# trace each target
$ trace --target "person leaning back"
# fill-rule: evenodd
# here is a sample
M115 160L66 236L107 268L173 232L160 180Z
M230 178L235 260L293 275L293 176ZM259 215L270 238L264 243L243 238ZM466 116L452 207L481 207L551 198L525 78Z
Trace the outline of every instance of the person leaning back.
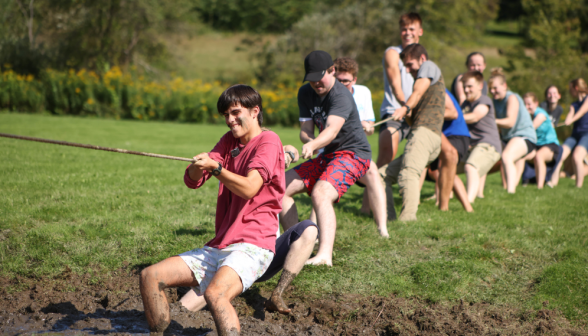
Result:
M262 102L258 92L246 85L235 85L223 91L216 105L230 130L223 136L210 153L202 153L194 157L195 162L185 170L184 183L191 189L198 189L209 179L214 177L220 181L217 202L215 225L215 237L204 246L164 260L143 270L140 277L140 288L148 324L151 331L163 332L170 323L169 306L163 289L170 287L195 287L196 294L203 295L212 315L219 335L237 335L240 331L239 319L231 301L248 288L265 272L274 257L279 214L285 189L284 154L280 139L275 133L262 129Z

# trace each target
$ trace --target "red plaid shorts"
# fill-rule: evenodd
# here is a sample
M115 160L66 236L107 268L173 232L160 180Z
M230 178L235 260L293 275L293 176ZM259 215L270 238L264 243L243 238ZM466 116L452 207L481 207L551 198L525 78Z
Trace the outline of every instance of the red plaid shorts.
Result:
M340 199L350 187L359 179L366 174L370 166L370 160L365 160L360 158L354 153L350 151L340 151L324 155L320 154L315 158L307 161L294 168L294 169L302 179L308 191L308 195L311 195L314 186L319 179L328 182L335 187L338 193L338 198L335 203L338 203Z

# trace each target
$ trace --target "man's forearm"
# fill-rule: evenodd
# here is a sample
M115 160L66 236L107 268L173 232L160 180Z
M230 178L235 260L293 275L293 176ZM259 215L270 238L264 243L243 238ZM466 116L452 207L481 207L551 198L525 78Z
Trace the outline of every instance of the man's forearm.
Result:
M300 134L300 139L303 144L305 144L313 140L314 140L314 135L310 136L307 132L303 131L301 131Z
M238 196L246 200L250 199L258 193L263 181L257 170L253 170L246 176L242 176L229 171L225 169L222 169L221 174L217 177L222 184L226 187L232 192Z
M192 165L188 167L189 178L194 181L196 181L195 182L200 180L203 176L203 170L202 170L197 167L193 165Z
M327 128L326 128L314 139L312 139L313 143L313 148L317 149L322 148L330 144L335 138L337 134L333 129Z
M394 95L398 101L402 104L406 103L406 98L402 89L400 76L397 76L398 78L390 82L390 85L392 89Z

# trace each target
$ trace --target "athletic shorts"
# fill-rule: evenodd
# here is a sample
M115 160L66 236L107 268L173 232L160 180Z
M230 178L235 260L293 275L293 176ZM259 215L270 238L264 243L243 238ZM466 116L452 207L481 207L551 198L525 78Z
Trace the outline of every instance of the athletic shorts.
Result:
M573 134L565 140L564 144L562 144L566 146L571 150L573 150L576 146L580 146L584 148L584 149L588 151L588 132L584 133L576 134Z
M523 138L525 142L527 149L525 156L527 155L537 148L536 144L533 143L529 140L525 138ZM501 140L503 149L505 148L508 142L502 141Z
M470 137L453 135L446 138L457 151L459 159L458 164L461 162L464 162L467 157L470 143ZM438 170L439 158L431 163L429 167L434 171Z
M379 126L379 133L381 133L385 130L389 128L392 128L396 130L400 128L401 129L396 132L399 133L399 142L407 138L408 134L410 130L410 127L406 121L401 121L403 122L391 120ZM385 114L382 118L382 120L386 119L392 116L392 114Z
M192 288L196 293L204 294L212 279L220 267L227 266L234 270L240 277L243 287L243 292L249 288L255 281L265 273L274 258L274 254L270 251L248 243L236 243L228 246L223 249L219 249L207 246L186 252L179 255L186 263L193 273L199 285Z
M552 152L554 156L553 155L553 159L550 163L554 163L556 160L559 154L560 150L561 147L558 145L554 143L550 143L548 144L536 147L537 151L538 151L542 148L546 147L550 149ZM549 162L548 165L549 166Z
M497 151L494 146L487 143L479 143L471 149L468 157L466 163L474 167L478 170L479 176L481 177L487 174L494 165L501 159L501 155Z
M271 263L265 273L255 282L263 282L270 279L281 270L282 270L288 253L289 253L291 244L298 240L303 233L308 227L313 226L318 230L318 226L313 222L309 220L305 220L293 226L282 234L276 241L276 253Z
M354 153L350 151L340 151L328 154L320 154L315 158L307 161L293 168L302 179L308 191L308 195L311 195L314 186L319 179L328 182L336 188L338 197L335 203L338 203L340 199L350 187L359 179L366 174L369 168L371 159L365 160L360 158Z

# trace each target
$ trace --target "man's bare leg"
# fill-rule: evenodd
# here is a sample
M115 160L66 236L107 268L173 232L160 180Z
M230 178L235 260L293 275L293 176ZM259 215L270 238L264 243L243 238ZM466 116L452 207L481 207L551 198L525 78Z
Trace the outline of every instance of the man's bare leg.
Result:
M471 165L466 163L464 168L466 173L467 181L467 190L468 200L470 204L474 203L476 197L481 187L481 179L482 179L479 175L478 169ZM485 180L485 174L484 177Z
M164 260L143 270L140 276L140 289L149 328L152 332L163 332L168 327L171 320L170 318L169 305L163 289L170 287L187 286L197 286L198 284L191 270L183 260L178 255Z
M442 211L448 211L450 196L456 174L457 166L459 159L459 155L457 151L454 147L444 135L442 135L441 147L441 151L439 159L439 181L438 179L439 187L439 209Z
M391 162L397 154L400 137L399 131L394 128L390 127L380 133L379 138L379 144L378 157L376 163L377 167L380 168L385 165ZM364 193L361 210L362 212L367 213L369 209L374 209L369 203L369 198L364 191ZM396 216L392 216L392 218L387 219L396 219ZM387 195L390 193L385 190L385 194Z
M282 202L282 210L279 216L280 221L285 231L291 227L299 222L297 208L293 196L300 193L307 191L306 187L304 183L300 177L293 168L286 172L286 190Z
M372 160L370 166L370 167L365 175L359 180L366 185L365 194L367 194L369 198L369 204L373 213L373 216L381 236L388 238L389 236L387 228L386 198L385 189L376 165Z
M323 180L318 180L313 189L311 197L313 207L317 214L317 223L319 227L319 248L316 256L308 260L305 264L320 265L325 264L332 267L332 255L335 237L336 227L336 218L333 204L338 198L338 193L333 185Z
M191 311L199 311L205 307L206 306L206 302L203 294L198 294L192 289L191 288L180 300L180 304L181 302L182 306Z
M461 179L456 175L454 178L454 185L453 190L456 196L464 208L465 212L472 212L474 211L468 199L468 195L465 187Z
M239 275L231 268L227 266L221 266L218 270L204 293L204 297L206 301L217 328L217 332L219 336L228 336L239 335L240 331L240 325L237 313L231 303L232 300L242 293L243 287Z
M283 314L289 314L291 311L284 302L282 298L282 295L284 291L301 270L313 251L315 241L318 233L317 228L313 226L309 226L297 240L291 244L290 249L286 257L283 270L279 281L270 298L266 303L266 308L271 311L277 311Z

